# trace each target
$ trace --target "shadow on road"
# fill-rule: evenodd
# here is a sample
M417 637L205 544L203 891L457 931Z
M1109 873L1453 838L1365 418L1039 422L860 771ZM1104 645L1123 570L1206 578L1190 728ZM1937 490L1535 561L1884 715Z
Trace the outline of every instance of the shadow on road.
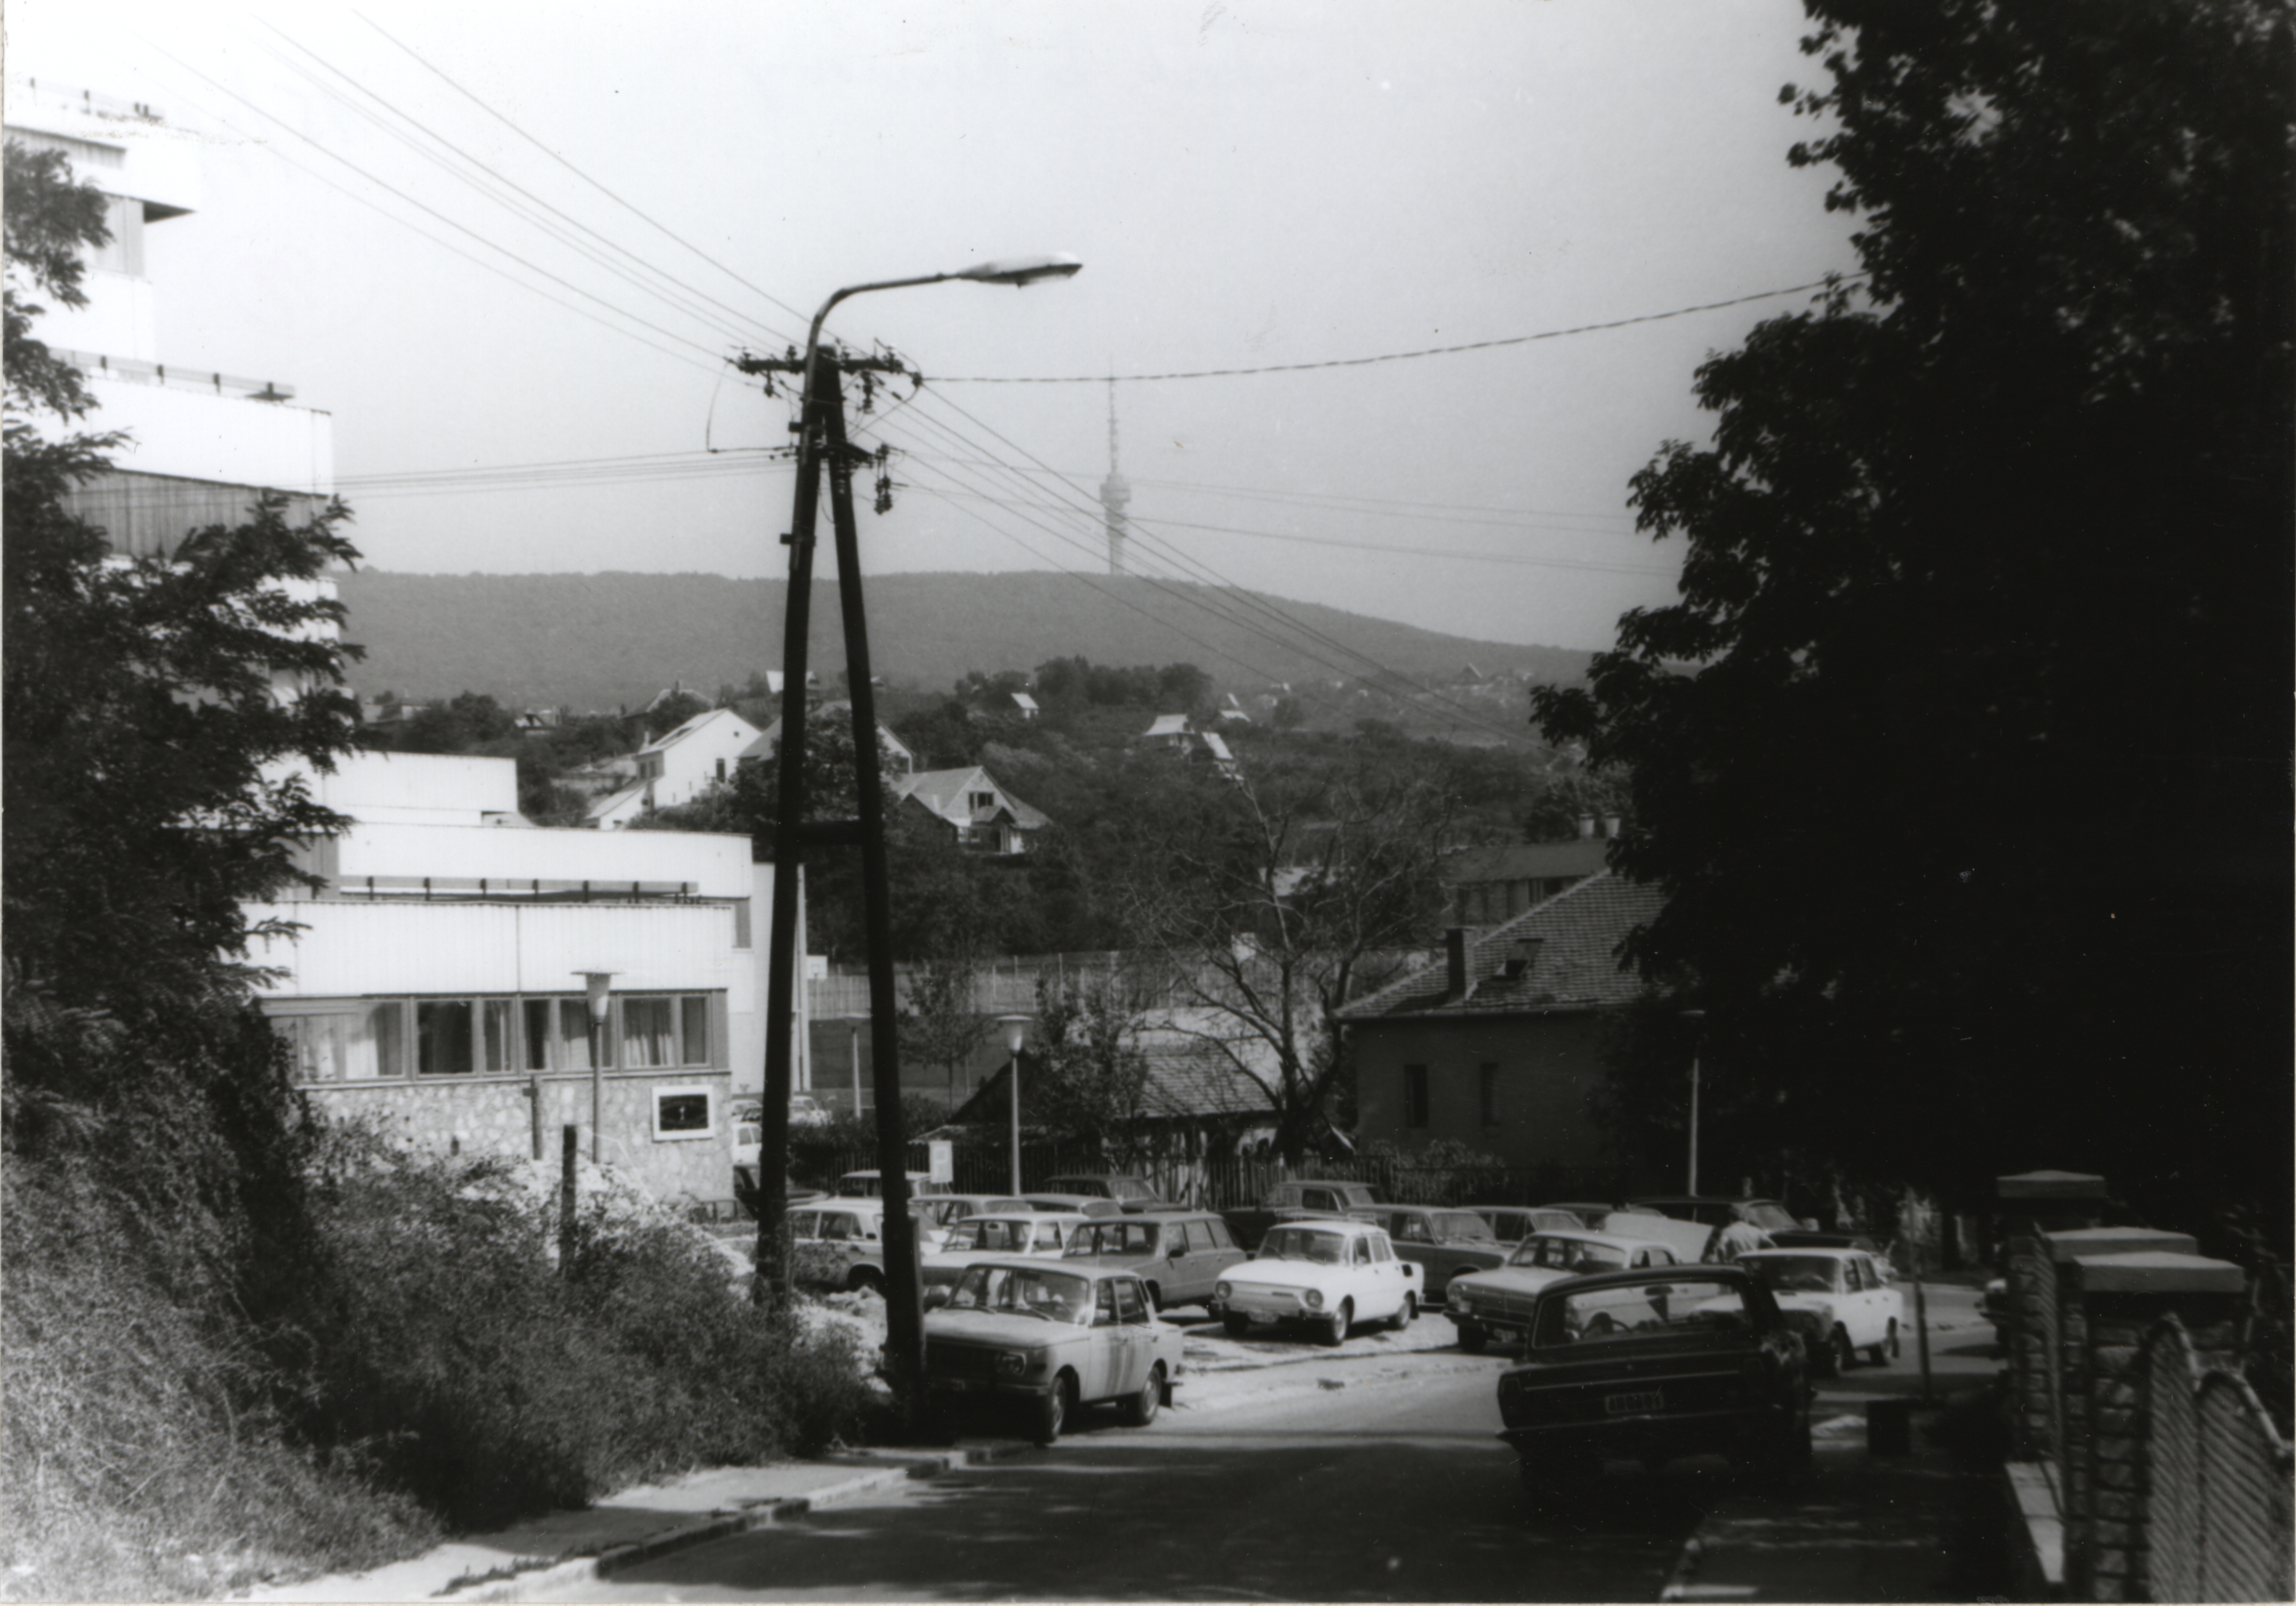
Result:
M1720 1462L1686 1463L1656 1474L1618 1465L1595 1484L1560 1497L1533 1495L1520 1484L1512 1454L1486 1433L1388 1433L1335 1456L1330 1438L1207 1429L1144 1437L1096 1428L1011 1463L939 1478L887 1504L857 1504L618 1573L607 1583L615 1599L674 1591L681 1600L726 1594L973 1601L1020 1596L1058 1599L1563 1600L1654 1598L1701 1513L1735 1486Z

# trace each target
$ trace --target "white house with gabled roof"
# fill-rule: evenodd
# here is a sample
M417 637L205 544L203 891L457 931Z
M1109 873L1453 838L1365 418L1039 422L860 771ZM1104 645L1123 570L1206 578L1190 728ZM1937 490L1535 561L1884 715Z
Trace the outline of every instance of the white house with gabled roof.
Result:
M594 827L619 828L647 812L692 801L712 786L731 781L742 757L761 737L758 729L730 709L715 709L693 716L639 750L634 757L636 774L631 783L594 801L586 811L585 823Z

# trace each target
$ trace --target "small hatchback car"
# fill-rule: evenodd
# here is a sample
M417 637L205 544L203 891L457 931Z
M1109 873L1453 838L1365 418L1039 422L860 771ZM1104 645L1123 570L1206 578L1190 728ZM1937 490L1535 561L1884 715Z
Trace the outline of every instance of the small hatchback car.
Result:
M1182 1342L1178 1332L1158 1320L1141 1279L1132 1274L1031 1258L977 1260L948 1288L935 1288L925 1297L926 1386L930 1413L945 1436L953 1436L960 1414L970 1406L1020 1406L1037 1444L1051 1444L1072 1422L1081 1406L1113 1399L1128 1424L1144 1427L1156 1417L1180 1371Z
M1502 1374L1497 1392L1505 1439L1518 1452L1525 1481L1546 1486L1591 1478L1606 1458L1632 1458L1654 1467L1678 1456L1719 1452L1767 1476L1788 1479L1808 1466L1811 1454L1811 1393L1801 1342L1759 1279L1734 1266L1698 1266L1578 1276L1551 1285L1538 1299L1524 1364Z

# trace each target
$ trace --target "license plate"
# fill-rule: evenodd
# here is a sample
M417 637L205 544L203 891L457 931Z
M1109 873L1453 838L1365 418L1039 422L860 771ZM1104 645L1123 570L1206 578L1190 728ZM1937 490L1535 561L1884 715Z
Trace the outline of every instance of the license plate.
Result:
M1664 1407L1662 1391L1648 1390L1611 1394L1606 1397L1605 1408L1609 1414L1620 1414L1659 1412Z
M1274 1325L1276 1320L1275 1314L1268 1312L1248 1312L1250 1323L1256 1326Z

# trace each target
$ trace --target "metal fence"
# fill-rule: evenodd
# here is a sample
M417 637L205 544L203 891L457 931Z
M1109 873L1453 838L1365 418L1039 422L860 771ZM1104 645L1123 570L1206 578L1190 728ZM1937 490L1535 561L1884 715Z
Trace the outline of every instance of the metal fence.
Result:
M2182 1323L2171 1315L2148 1333L2143 1375L2149 1479L2147 1594L2155 1601L2247 1602L2290 1599L2292 1587L2291 1453L2245 1380L2221 1367L2202 1365Z

